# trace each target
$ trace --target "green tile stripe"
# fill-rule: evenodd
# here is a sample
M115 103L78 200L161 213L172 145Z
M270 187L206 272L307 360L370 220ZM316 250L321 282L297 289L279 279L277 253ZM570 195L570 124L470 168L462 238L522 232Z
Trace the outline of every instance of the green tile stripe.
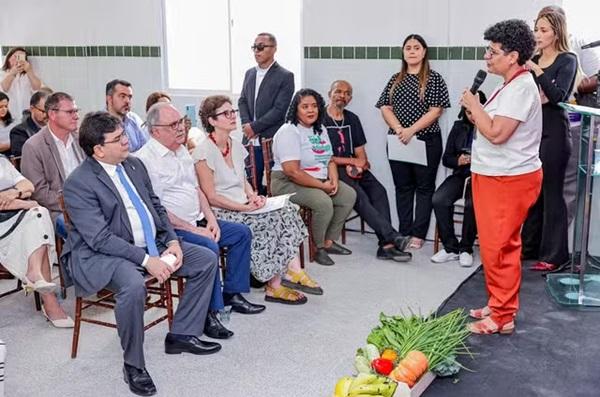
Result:
M304 48L304 59L368 59L389 60L402 59L402 47L398 46L308 46ZM429 47L428 56L430 60L483 60L486 47L470 46L449 46L447 47Z
M28 53L32 56L87 57L151 57L155 58L161 56L161 48L158 46L31 46L16 45L12 46L2 46L2 55L5 56L12 47L22 47L26 49Z

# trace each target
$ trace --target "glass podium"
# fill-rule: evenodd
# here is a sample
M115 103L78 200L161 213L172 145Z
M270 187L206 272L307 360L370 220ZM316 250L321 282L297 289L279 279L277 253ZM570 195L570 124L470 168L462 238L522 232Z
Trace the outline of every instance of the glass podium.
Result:
M576 112L582 115L577 181L576 213L575 218L573 240L573 249L571 261L570 273L560 273L548 274L546 280L547 289L556 302L565 306L581 309L600 309L600 191L594 192L595 183L600 183L600 143L598 138L600 125L600 109L562 103L562 107L570 112ZM596 190L600 189L599 185Z

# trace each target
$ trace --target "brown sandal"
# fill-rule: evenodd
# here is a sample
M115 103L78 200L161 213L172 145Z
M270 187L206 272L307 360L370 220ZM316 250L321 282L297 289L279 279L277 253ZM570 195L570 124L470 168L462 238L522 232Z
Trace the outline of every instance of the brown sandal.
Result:
M265 293L270 293L271 295L265 294L265 301L273 302L292 305L299 305L303 304L307 302L307 298L300 293L289 288L282 286L276 289L266 285Z
M317 295L323 295L323 289L303 270L298 271L300 272L295 272L289 269L281 283L281 284L286 287L302 291L306 293Z

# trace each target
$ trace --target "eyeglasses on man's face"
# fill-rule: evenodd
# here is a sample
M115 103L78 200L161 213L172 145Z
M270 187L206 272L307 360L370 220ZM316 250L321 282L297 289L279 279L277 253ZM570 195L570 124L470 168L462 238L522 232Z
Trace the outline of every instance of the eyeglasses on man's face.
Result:
M76 108L70 109L66 109L52 108L54 109L50 109L50 110L58 112L62 112L66 113L71 116L78 115L80 111L80 109Z
M44 114L46 114L46 113L45 109L40 108L36 106L32 106L34 109Z
M124 143L128 142L128 137L125 132L123 132L113 139L104 141L104 144L119 143Z
M260 52L264 50L266 48L272 48L276 46L274 45L269 45L261 43L259 43L251 46L251 50L256 52Z
M163 124L157 124L151 125L154 127L169 127L171 130L176 131L182 126L184 125L185 121L185 116L171 123Z
M223 115L227 118L235 117L235 116L238 111L238 109L228 109L215 114L214 114L213 118L216 118L220 116L221 115Z

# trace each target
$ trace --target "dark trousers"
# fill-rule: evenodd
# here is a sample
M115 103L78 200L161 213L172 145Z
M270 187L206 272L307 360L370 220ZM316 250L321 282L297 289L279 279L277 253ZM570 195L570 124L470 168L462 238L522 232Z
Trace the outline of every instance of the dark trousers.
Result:
M522 230L523 250L523 257L534 258L556 265L560 265L568 261L568 220L566 204L563 196L565 173L567 165L571 152L571 141L568 122L566 117L558 117L544 108L544 131L549 124L552 129L552 134L543 135L540 147L540 158L542 162L543 175L542 190L535 204L530 210Z
M432 199L432 203L441 240L446 252L456 253L465 252L472 253L477 231L473 206L471 184L469 181L465 190L465 183L466 177L462 175L450 175L438 188L435 192ZM460 244L455 233L454 222L454 203L463 196L463 191L465 194L465 202L462 229L462 234Z
M255 170L256 176L257 192L261 195L266 195L267 193L266 187L262 184L264 172L264 159L261 146L252 146L254 152L255 162ZM250 184L254 187L254 182L251 174L249 169L247 175L248 180Z
M177 229L174 231L186 242L208 248L219 258L220 252L220 247L227 247L226 266L225 279L223 285L223 291L221 291L221 279L219 270L216 272L213 289L209 306L209 310L218 311L224 309L224 303L222 293L236 293L249 292L251 248L252 234L249 228L245 225L237 223L218 220L218 224L221 232L221 236L218 242L204 236L186 231Z
M426 238L431 216L432 206L432 197L435 190L436 176L442 153L442 144L441 135L439 134L426 141L426 146L428 166L391 160L389 161L395 187L397 212L399 221L399 232L403 235L410 235L422 239Z
M144 309L146 297L146 291L143 268L133 263L122 259L117 259L123 262L117 267L107 288L115 293L115 315L118 333L124 353L124 362L138 368L145 368L145 363L143 350L144 332ZM176 311L171 332L175 334L198 336L202 335L215 275L217 271L217 260L208 249L183 242L181 245L184 257L182 266L174 274L186 278L186 285L185 292L179 300L179 304Z
M355 190L357 195L356 200L354 205L354 209L375 232L378 238L380 246L392 242L398 233L391 224L389 202L385 188L375 177L370 171L365 171L360 179L354 179L348 176L344 167L338 167L339 178Z

